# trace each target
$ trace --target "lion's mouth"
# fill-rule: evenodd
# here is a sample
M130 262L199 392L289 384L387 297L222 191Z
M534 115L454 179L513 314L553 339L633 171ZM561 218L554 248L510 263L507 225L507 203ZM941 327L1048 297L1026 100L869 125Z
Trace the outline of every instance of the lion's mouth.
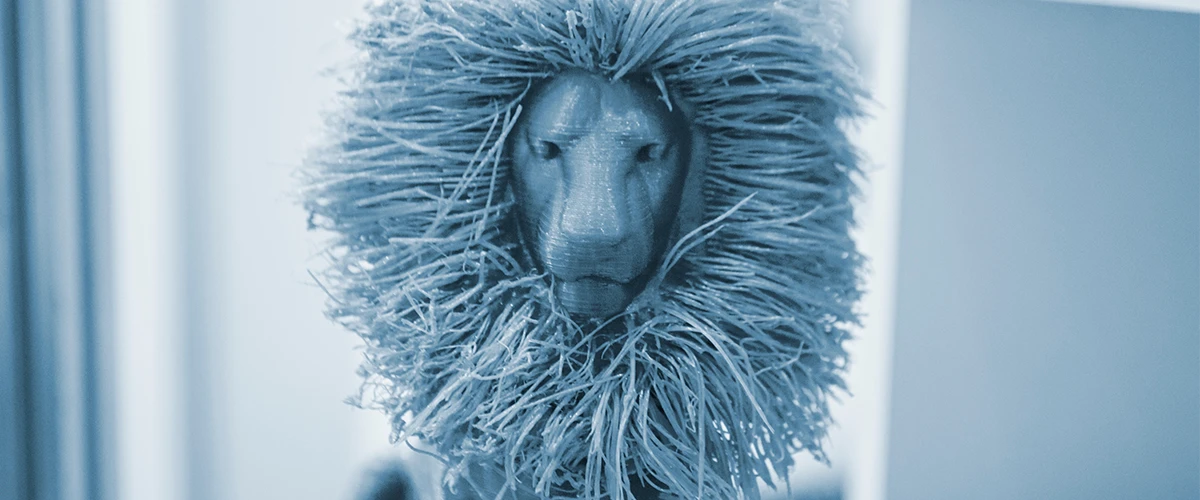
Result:
M554 291L560 303L572 314L594 317L608 317L621 312L632 300L638 291L629 283L624 283L602 276L588 276L572 280L555 280Z
M564 273L551 270L556 282L569 282L608 283L623 286L630 284L638 278L638 273L624 273L620 274L614 273L595 272L585 273Z
M633 252L621 253L607 249L603 251L557 251L545 260L545 269L553 275L556 281L570 282L587 280L608 282L624 285L637 281L645 272L647 258L642 258Z
M549 254L551 258L545 260L544 270L548 272L558 301L571 315L604 319L622 312L643 290L648 280L649 259L644 253L630 250L623 252L612 249L586 249L571 248Z

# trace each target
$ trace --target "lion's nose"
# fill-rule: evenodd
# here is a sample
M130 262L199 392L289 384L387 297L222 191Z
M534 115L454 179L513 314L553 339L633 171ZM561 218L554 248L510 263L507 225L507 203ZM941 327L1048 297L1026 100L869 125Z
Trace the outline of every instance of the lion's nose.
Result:
M595 165L588 168L578 169L574 180L568 185L560 222L560 230L565 239L585 248L603 249L607 247L615 247L628 236L629 226L624 200L624 188L621 182L612 182L612 168L599 165Z

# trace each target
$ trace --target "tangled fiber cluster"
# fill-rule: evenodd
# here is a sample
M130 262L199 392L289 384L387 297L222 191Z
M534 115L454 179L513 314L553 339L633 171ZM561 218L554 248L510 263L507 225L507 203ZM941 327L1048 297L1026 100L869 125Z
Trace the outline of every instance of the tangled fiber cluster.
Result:
M305 199L314 226L332 231L331 264L319 278L331 295L329 315L365 339L363 405L384 409L393 419L395 440L419 437L447 464L447 488L497 499L516 491L540 497L632 498L639 488L692 498L756 498L759 477L772 486L787 474L794 453L806 449L821 459L829 393L842 384L847 330L855 323L861 259L850 237L856 158L839 124L857 115L860 94L853 66L837 44L839 6L829 0L383 0L375 3L351 37L361 51L340 112L329 120L329 143L310 158ZM651 285L625 312L603 323L573 320L557 305L547 282L530 263L514 225L506 138L522 112L522 100L533 85L567 69L583 69L615 80L645 74L663 91L687 103L709 149L703 188L704 223L674 244Z

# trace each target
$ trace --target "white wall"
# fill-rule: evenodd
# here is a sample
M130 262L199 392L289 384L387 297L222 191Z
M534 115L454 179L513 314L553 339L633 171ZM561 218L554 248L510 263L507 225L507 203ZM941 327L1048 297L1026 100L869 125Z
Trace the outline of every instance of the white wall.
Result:
M843 432L835 437L844 451L839 457L844 466L844 498L848 500L880 500L884 497L890 404L897 246L900 208L909 27L909 0L859 0L851 2L852 23L850 33L872 100L868 110L870 115L862 124L853 140L862 150L866 175L861 202L857 208L860 226L856 236L860 249L868 259L868 271L864 284L866 292L862 300L863 328L849 345L851 360L847 376L847 384L852 395L835 416L842 422Z
M176 75L179 62L173 52L170 4L147 0L111 2L108 11L109 115L110 121L112 226L113 328L114 410L116 497L131 500L181 498L185 487L184 355L181 227L185 224L177 199L182 191L178 163L180 138L176 132L177 100Z
M110 36L114 177L118 352L119 498L132 500L191 499L349 499L365 463L387 449L387 428L380 416L351 408L342 401L358 388L356 338L323 318L324 296L305 270L322 266L315 237L306 231L305 214L298 206L294 174L311 139L321 131L320 110L332 104L337 81L323 72L351 56L339 23L360 13L361 1L174 1L110 2Z
M192 214L202 220L192 240L201 250L195 254L198 275L203 289L202 304L194 328L206 340L208 358L199 369L206 378L211 444L205 453L214 482L202 495L210 499L251 500L277 498L326 500L349 498L365 461L387 444L387 430L378 415L357 410L341 402L357 388L358 339L324 318L325 296L305 270L323 267L318 239L306 231L305 213L299 208L295 173L311 140L321 133L320 111L331 106L338 82L322 73L352 56L344 41L346 21L360 14L362 1L217 0L204 3L198 12L207 17L195 40L197 53L207 59L206 71L193 75L207 83L197 87L204 107L194 106L195 117L204 113L201 149L207 149L207 164L194 166L204 171Z

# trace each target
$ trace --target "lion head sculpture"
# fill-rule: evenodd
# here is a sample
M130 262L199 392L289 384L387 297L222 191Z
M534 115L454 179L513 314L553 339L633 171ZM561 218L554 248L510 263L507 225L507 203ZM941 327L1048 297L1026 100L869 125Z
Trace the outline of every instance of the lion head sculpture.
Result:
M365 339L362 404L382 409L393 419L394 439L421 438L446 464L448 489L481 491L488 499L510 492L538 497L641 498L651 491L696 498L757 497L757 480L785 479L794 453L806 449L821 459L829 393L840 386L848 331L857 320L861 259L850 236L857 160L840 124L858 115L859 89L853 65L838 45L839 6L831 0L574 0L377 0L351 37L361 52L338 113L329 119L329 143L310 157L305 198L312 225L332 232L331 265L320 276L331 297L329 315Z
M692 164L692 131L682 110L658 99L653 87L638 79L611 81L598 74L569 70L546 80L525 97L523 112L509 138L512 164L511 186L525 250L552 282L552 290L565 310L579 318L606 318L623 310L644 288L658 266L678 218L678 212L689 170L703 168ZM692 191L690 197L697 200L701 193Z

